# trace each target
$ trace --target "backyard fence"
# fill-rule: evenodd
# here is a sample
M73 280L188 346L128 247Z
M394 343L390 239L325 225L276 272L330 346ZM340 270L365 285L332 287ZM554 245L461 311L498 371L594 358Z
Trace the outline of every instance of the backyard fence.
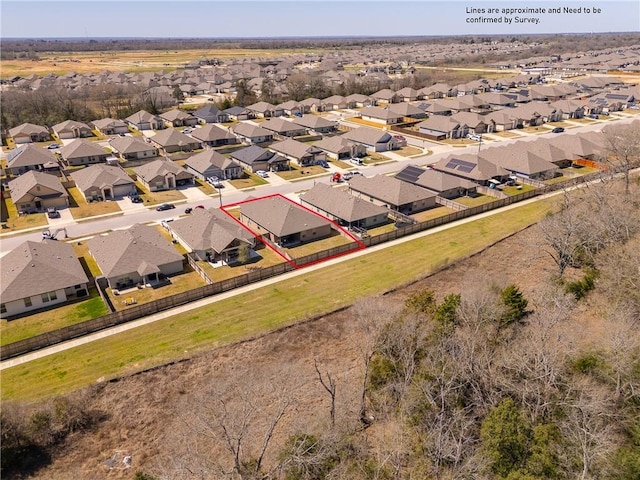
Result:
M289 272L297 268L287 262L269 267L255 269L248 273L150 302L133 306L124 310L115 312L96 318L22 340L0 347L0 360L4 360L104 329L131 321L253 283ZM470 207L444 216L400 228L380 235L364 237L360 241L366 246L373 246L410 235L448 223L512 204L542 194L572 186L602 177L601 171L576 178L557 184L549 185L544 188L529 191L474 207ZM310 264L360 249L361 245L355 242L297 258L287 257L298 267ZM187 256L187 261L197 272L200 268L194 260ZM269 239L261 238L270 245Z

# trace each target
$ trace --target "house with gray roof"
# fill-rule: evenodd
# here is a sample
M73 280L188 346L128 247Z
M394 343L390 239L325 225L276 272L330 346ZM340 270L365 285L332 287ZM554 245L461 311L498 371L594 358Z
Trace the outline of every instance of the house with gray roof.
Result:
M232 133L226 129L211 124L207 124L199 128L194 129L191 135L194 138L200 141L204 145L212 147L235 144L240 143L240 140Z
M375 101L371 98L365 95L361 94L352 94L345 97L345 101L347 104L347 108L362 108L376 105L375 104Z
M94 128L104 135L114 135L125 134L129 132L128 124L118 119L108 118L103 118L92 122L93 128Z
M436 140L463 138L468 134L469 128L466 124L462 124L450 116L434 115L417 124L416 126L421 134L426 135L428 138Z
M194 253L197 259L215 263L219 261L229 264L238 260L240 248L247 248L254 249L256 245L255 237L245 228L227 214L219 209L198 209L193 210L192 214L173 221L168 225L173 239L183 246L186 250Z
M253 232L280 246L289 248L301 244L325 238L331 235L332 225L330 221L305 209L293 202L281 196L271 196L245 202L240 205L241 216L240 220Z
M2 263L0 287L0 317L5 318L38 309L50 308L70 300L87 296L89 280L72 246L66 243L53 240L44 240L40 242L26 241L2 257Z
M7 154L7 164L6 171L13 175L19 175L31 170L37 170L41 171L45 169L47 165L53 163L58 164L57 160L51 151L32 144L24 144Z
M276 117L284 115L284 111L281 108L264 101L260 101L258 102L247 106L246 109L250 110L254 115L255 118L269 118Z
M52 129L59 139L83 138L92 137L93 133L92 129L87 124L72 120L67 120L53 126Z
M59 149L60 155L64 163L69 166L76 166L87 165L106 162L107 158L111 155L105 149L96 143L83 139L77 139Z
M271 144L268 148L272 151L280 154L289 160L294 161L299 165L304 167L305 166L315 165L326 160L327 157L324 151L314 146L292 139L288 139L283 141Z
M18 144L39 142L43 142L51 140L51 136L49 131L46 127L29 123L24 123L16 127L9 129L9 135L17 145Z
M241 165L235 161L222 155L216 151L207 149L187 159L184 164L184 168L191 173L197 178L204 181L210 177L216 177L222 180L228 180L242 177L243 173L243 169Z
M165 239L155 227L137 224L125 230L117 230L104 235L95 236L86 242L92 256L112 289L122 289L132 287L136 285L151 285L171 275L177 274L183 271L183 258L169 241Z
M194 174L168 159L158 159L135 168L134 169L137 179L143 184L145 188L151 192L175 189L179 187L193 184Z
M300 104L300 103L293 100L290 100L285 102L278 105L277 108L281 110L286 115L290 116L299 115L303 113L304 108Z
M399 212L408 215L432 208L436 206L436 193L427 189L383 175L377 175L373 177L367 177L360 175L356 175L349 182L349 188L353 195L360 198Z
M244 143L251 144L258 144L273 141L274 132L249 123L239 123L230 127L229 130L231 132L241 139Z
M136 191L135 183L122 167L103 164L96 164L73 172L71 176L75 183L77 188L88 202L95 201L121 198L131 193Z
M244 107L234 106L227 109L223 110L223 114L224 114L231 120L236 121L240 121L249 120L254 118L254 113L250 110Z
M261 170L266 171L278 171L286 168L289 164L289 160L285 157L272 151L262 148L256 145L254 145L235 151L230 154L231 159L235 161L248 171L254 173Z
M370 95L371 98L375 100L379 104L385 104L396 103L400 101L398 95L393 91L387 88L378 91Z
M554 177L559 168L557 165L543 158L537 154L536 142L532 143L519 141L512 144L496 147L488 148L481 152L482 157L496 164L515 175L521 177L542 180Z
M159 117L144 110L140 110L125 119L129 126L136 130L142 131L145 130L160 130L165 128L164 120Z
M303 205L342 225L350 228L354 227L368 229L388 222L388 209L354 195L343 189L333 187L325 183L316 183L310 191L300 195L300 200Z
M303 115L299 117L295 117L290 121L306 129L311 133L316 134L327 134L337 130L337 122L328 120L323 117L315 115Z
M109 140L109 146L113 152L117 154L121 159L127 161L151 159L157 157L159 154L158 148L150 143L141 139L141 137L135 136L129 136L121 137L117 136Z
M32 213L45 210L50 207L58 209L67 207L69 203L68 198L68 194L62 184L58 176L33 170L31 170L8 182L8 185L12 201L19 213Z
M363 146L368 150L376 152L380 152L397 149L397 142L390 133L375 128L367 127L358 127L342 135L342 137L353 143L359 144Z
M166 127L176 127L191 126L195 126L198 122L197 118L189 113L178 109L172 109L168 111L158 115L164 122Z
M260 127L266 130L273 132L274 138L284 139L290 137L302 136L307 134L307 129L300 125L284 118L279 117L277 118L272 118L261 124Z
M160 151L167 154L179 152L188 152L202 148L201 142L179 131L169 127L168 129L158 132L152 137L150 137L151 143L156 146Z
M468 180L441 172L431 168L425 169L412 165L408 165L395 175L396 179L422 187L434 192L440 197L448 199L452 199L466 195L471 192L475 192L478 185Z
M470 154L457 155L453 154L444 158L433 165L433 168L439 171L465 179L469 180L483 186L488 186L491 180L497 180L501 182L507 179L510 173L507 170L488 160L481 156Z
M378 123L382 125L388 125L402 123L403 115L390 109L374 106L361 109L360 114L362 119L368 121Z
M363 144L351 142L342 136L335 136L331 137L326 137L314 143L314 147L318 148L326 152L328 157L334 159L347 159L355 157L360 157L366 155L366 148Z
M229 119L228 115L225 114L214 105L209 105L209 104L193 112L193 116L197 119L200 124L216 123L220 123L227 122Z
M390 104L387 108L391 111L404 117L417 119L421 119L426 117L426 112L415 105L410 103L402 102L403 103Z

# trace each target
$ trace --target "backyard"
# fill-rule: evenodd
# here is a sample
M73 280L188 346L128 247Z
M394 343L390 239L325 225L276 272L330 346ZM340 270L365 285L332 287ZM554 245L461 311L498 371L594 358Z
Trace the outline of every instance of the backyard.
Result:
M203 269L209 278L215 282L218 282L249 273L256 270L284 263L286 262L281 256L267 247L264 247L257 250L249 263L241 265L242 264L227 265L220 262L214 264L204 261L198 261L198 265Z

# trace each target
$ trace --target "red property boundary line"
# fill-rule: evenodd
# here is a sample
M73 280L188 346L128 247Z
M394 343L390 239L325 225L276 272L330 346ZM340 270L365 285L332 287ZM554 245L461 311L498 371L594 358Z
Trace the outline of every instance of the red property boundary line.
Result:
M252 198L219 207L227 215L261 242L269 249L274 252L295 269L298 269L317 264L355 252L366 248L366 245L359 239L332 220L296 202L278 193L270 195ZM342 234L349 238L358 245L358 247L344 252L335 254L322 259L298 265L295 261L288 258L281 252L263 240L261 235L251 229L226 210L235 207L240 207L244 204L265 200L273 197L278 197L296 207L304 210L332 224L333 227Z

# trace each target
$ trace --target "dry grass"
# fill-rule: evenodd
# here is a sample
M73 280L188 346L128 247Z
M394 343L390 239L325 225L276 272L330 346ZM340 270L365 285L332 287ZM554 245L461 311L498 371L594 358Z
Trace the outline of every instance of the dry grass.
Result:
M90 253L87 244L83 241L78 242L70 242L77 256L82 264L86 274L90 277L96 277L102 275L102 273L97 263L93 257Z
M186 201L186 197L178 190L174 189L154 192L148 192L140 181L136 181L136 188L145 205L149 206L158 204L179 202L182 201Z
M299 258L346 244L352 243L354 241L332 229L330 237L310 242L291 248L283 248L284 251L293 258Z
M495 201L496 199L492 197L485 195L479 195L475 197L466 196L457 198L454 201L457 203L464 205L468 207L473 207L482 205L490 203Z
M410 146L406 146L402 148L393 152L397 154L404 157L409 157L415 155L422 154L422 149L416 147Z
M286 262L282 257L265 246L256 252L261 258L253 259L250 263L243 265L239 265L229 266L220 264L214 268L209 262L199 261L198 264L214 282L218 282L249 273L254 270L268 267L284 263Z
M268 181L252 173L246 173L244 177L237 179L229 180L230 184L237 189L241 189L253 187L268 184Z
M2 233L16 232L21 230L39 227L48 225L48 221L46 215L43 213L38 213L23 215L19 215L17 210L10 198L4 198L0 201L4 202L4 207L8 215L7 222L3 225L7 226L2 228Z
M386 125L378 122L370 121L357 117L352 117L347 120L352 123L356 123L360 125L367 126L379 129L383 129Z
M293 181L297 180L304 179L311 175L317 175L328 174L327 170L318 165L316 165L305 167L301 167L292 165L290 170L278 172L272 173L286 180Z
M450 208L441 206L426 210L412 215L410 216L419 222L423 222L451 214L455 213L456 211Z
M390 161L390 158L384 155L377 152L368 152L366 156L363 159L364 163L367 164L374 164L379 163L386 162Z
M67 189L68 194L69 192L70 211L74 219L82 219L98 215L102 215L121 211L116 201L107 201L87 203L77 187L72 187Z
M501 131L499 132L493 132L489 135L497 136L503 138L516 138L521 136L516 133L511 131Z
M517 186L511 186L503 187L501 191L506 194L512 196L516 195L536 189L533 186L525 184L520 184Z

